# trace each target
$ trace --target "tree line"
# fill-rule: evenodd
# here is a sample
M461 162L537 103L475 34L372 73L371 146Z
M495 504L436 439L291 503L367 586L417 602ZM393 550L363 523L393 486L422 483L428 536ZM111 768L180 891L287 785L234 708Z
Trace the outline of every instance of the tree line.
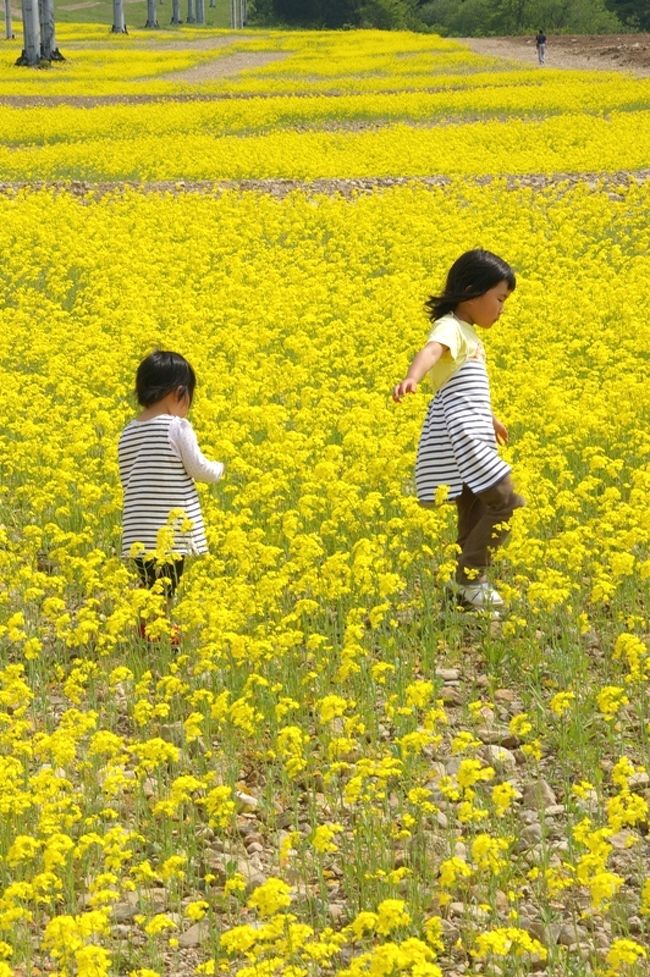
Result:
M445 35L460 36L479 36L530 33L542 27L548 32L581 33L603 33L624 30L650 30L650 0L249 0L250 21L268 25L325 28L332 29L366 27L393 29L427 30Z
M624 30L650 30L650 0L230 0L232 27L242 27L247 22L269 25L335 29L346 28L365 28L424 30L451 36L480 36L531 33L541 28L548 32L583 33L603 33ZM30 66L63 59L56 42L53 0L22 0L22 16L25 45L17 64ZM185 0L187 7L186 23L205 24L205 0ZM113 32L127 32L123 0L113 0ZM158 28L157 0L147 0L147 28ZM172 0L172 24L182 24L181 0ZM12 36L9 0L5 0L6 37ZM208 0L211 7L217 0Z

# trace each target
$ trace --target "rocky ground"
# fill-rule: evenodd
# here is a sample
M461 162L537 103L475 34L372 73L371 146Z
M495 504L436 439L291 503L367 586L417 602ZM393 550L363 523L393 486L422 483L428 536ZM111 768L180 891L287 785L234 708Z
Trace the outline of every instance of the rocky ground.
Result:
M599 35L549 35L546 52L546 67L566 69L611 70L628 71L638 76L650 76L650 33ZM487 38L459 38L462 42L476 52L510 59L536 65L537 59L534 37L493 37Z

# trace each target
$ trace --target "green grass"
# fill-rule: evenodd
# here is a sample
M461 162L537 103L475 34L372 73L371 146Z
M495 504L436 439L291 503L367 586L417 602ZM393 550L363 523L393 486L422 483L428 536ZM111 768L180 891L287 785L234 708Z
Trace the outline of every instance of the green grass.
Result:
M56 6L56 17L57 23L75 22L80 23L105 23L110 27L113 22L113 0L93 0L92 5L75 7L78 2L82 4L83 0L68 0ZM217 7L209 8L209 0L205 0L206 27L228 28L230 24L230 5L228 0L215 0ZM147 0L137 0L137 2L127 2L125 6L127 28L142 28L147 21ZM158 19L161 29L170 26L171 14L171 0L157 3ZM185 20L187 13L187 0L181 0L181 17ZM20 16L14 16L14 32L20 25Z

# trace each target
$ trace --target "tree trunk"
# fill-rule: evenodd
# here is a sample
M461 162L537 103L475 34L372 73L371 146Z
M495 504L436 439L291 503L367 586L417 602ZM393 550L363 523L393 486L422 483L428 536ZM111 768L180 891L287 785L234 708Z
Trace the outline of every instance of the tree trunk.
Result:
M196 23L201 25L205 25L205 5L204 0L195 0Z
M22 0L22 11L24 46L21 55L16 62L17 65L34 66L40 64L41 54L41 31L38 4L38 0Z
M39 0L39 14L41 34L41 56L44 60L51 61L61 61L65 60L57 46L55 28L54 5L54 0Z
M231 27L234 29L241 29L243 25L243 0L231 0Z
M112 33L128 33L125 20L124 5L123 0L113 0L113 24L111 30Z
M172 13L171 24L180 24L181 22L180 0L172 0Z
M12 23L11 6L10 0L5 0L4 4L5 16L5 39L13 39L15 35L14 35L12 27Z
M195 11L194 0L188 0L187 7L187 14L186 23L196 23Z
M147 0L147 21L144 28L158 28L159 24L157 20L156 4L156 0Z
M216 7L216 0L209 0L209 4L210 8L212 8Z

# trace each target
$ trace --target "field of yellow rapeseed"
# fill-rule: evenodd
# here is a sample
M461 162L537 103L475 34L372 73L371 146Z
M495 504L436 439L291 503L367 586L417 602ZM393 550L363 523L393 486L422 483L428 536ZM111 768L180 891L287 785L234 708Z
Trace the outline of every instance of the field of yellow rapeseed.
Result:
M404 34L270 32L226 47L193 46L201 31L164 34L108 39L95 28L75 26L60 32L74 58L44 75L0 67L0 97L21 92L0 114L0 373L3 404L0 449L0 977L149 977L226 974L242 977L456 977L460 974L637 977L647 974L650 929L648 551L647 281L650 270L648 82L616 75L529 71L475 57L450 40ZM527 503L494 570L511 610L504 622L488 624L441 606L440 592L455 563L452 507L423 511L414 498L411 474L427 391L396 407L388 394L428 332L422 306L458 253L477 245L495 250L515 267L519 285L486 342L495 408L511 430L506 454ZM200 379L191 417L206 454L227 463L224 482L200 489L212 554L188 565L173 613L184 637L173 648L161 596L137 589L134 571L119 559L121 498L115 449L119 432L134 412L133 379L138 361L155 346L180 350ZM187 101L176 101L172 74L235 50L285 52L286 58L243 75L181 86ZM161 97L154 105L131 98L136 91ZM255 191L220 181L256 180ZM142 618L156 642L137 637Z

